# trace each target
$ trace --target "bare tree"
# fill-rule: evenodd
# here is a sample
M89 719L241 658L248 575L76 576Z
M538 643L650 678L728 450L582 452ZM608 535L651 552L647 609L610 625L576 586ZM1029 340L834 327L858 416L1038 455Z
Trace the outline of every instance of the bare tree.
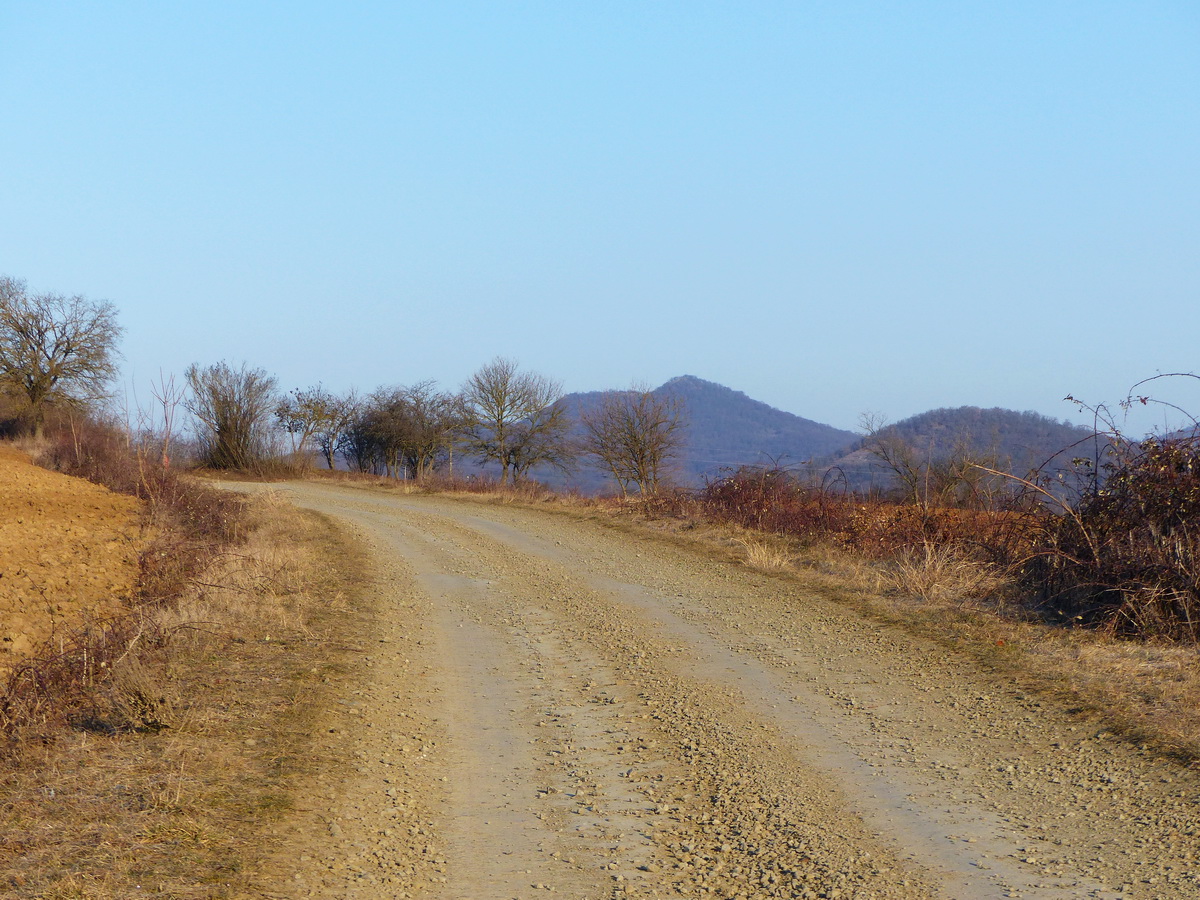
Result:
M417 479L429 475L444 456L449 458L454 434L461 426L461 404L457 396L438 391L434 381L426 380L411 386L376 390L362 406L347 430L343 451L349 461L363 471L381 471L391 477L402 471Z
M896 430L875 416L865 414L859 419L865 433L862 446L891 473L899 484L899 494L906 501L925 510L932 506L988 508L994 504L1003 486L990 472L1001 465L995 450L984 452L975 449L968 433L958 435L948 450L935 454L931 438L929 447L923 455Z
M498 357L478 370L467 382L462 390L464 421L463 433L467 448L482 460L497 462L501 468L501 482L517 482L526 477L533 465L546 464L567 471L571 466L572 456L567 439L569 420L560 384L537 374L521 372L514 361Z
M174 438L175 424L178 408L185 398L185 390L176 384L174 375L164 376L160 369L158 382L151 385L151 393L161 410L162 424L160 462L164 469L170 466L171 445Z
M361 402L356 391L352 389L346 393L332 396L326 413L312 434L318 449L330 470L334 469L334 458L344 441L344 437L358 412Z
M353 415L338 440L337 450L349 466L361 472L376 472L383 468L383 456L378 445L378 432L375 426L374 411L369 400L356 408Z
M56 403L76 404L99 399L116 373L117 342L123 330L117 323L115 306L108 302L88 300L78 295L68 297L60 294L29 294L23 281L0 276L0 378L24 403L20 418L22 428L40 436L43 427L46 406Z
M390 477L401 477L407 474L406 450L410 442L411 428L408 409L400 389L380 389L373 393L361 410L351 430L355 453L360 470L380 472Z
M276 379L260 369L251 369L244 363L236 370L225 361L203 368L193 363L185 374L191 393L184 405L199 422L198 434L202 460L214 468L250 469L266 460L272 452L271 418L277 406Z
M309 453L310 445L315 444L331 470L333 466L333 459L339 440L348 426L358 404L356 396L353 392L343 395L335 394L318 385L314 387L294 390L278 401L274 414L281 428L291 436L293 456L307 466L310 460Z
M435 464L443 453L448 453L452 444L452 436L462 425L461 403L456 395L438 391L434 381L426 380L400 390L400 399L405 409L409 432L405 451L407 462L416 477L424 477L432 472Z
M623 496L627 496L630 485L634 485L641 495L653 495L659 488L665 465L681 451L685 432L682 401L678 397L656 395L642 386L626 391L611 391L604 394L598 405L581 416L583 430L582 449L597 459L619 486Z

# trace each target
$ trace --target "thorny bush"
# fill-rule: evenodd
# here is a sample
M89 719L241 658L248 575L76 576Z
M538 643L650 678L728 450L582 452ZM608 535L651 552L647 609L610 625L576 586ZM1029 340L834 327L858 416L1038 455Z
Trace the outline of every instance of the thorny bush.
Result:
M1200 443L1195 436L1159 438L1121 445L1116 461L1106 464L1107 475L1081 497L1073 514L1055 517L1055 527L1046 532L1043 550L1026 570L1027 581L1051 608L1072 621L1106 626L1117 632L1195 641L1200 639Z

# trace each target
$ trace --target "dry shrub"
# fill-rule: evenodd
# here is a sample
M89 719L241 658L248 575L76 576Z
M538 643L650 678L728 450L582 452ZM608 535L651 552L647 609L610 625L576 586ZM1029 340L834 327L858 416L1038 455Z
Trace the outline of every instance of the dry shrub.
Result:
M169 602L218 554L241 538L242 500L226 492L217 491L162 465L158 455L140 452L120 429L108 423L85 420L71 423L71 428L58 432L38 459L39 463L60 472L98 483L116 492L134 496L146 502L146 524L152 536L139 561L138 602Z
M707 485L694 499L696 513L707 520L735 524L753 530L809 541L832 543L872 559L886 559L900 551L931 543L956 545L997 563L1021 556L1030 548L1030 530L1044 517L1031 510L1018 509L974 510L907 504L832 492L803 483L786 470L743 468Z
M700 496L694 491L681 488L662 489L650 496L633 498L627 502L651 519L662 518L692 520L704 519L704 511ZM612 502L620 504L621 500L615 498Z
M57 636L9 673L0 691L0 731L8 740L5 748L10 753L19 751L21 742L36 738L47 739L65 724L108 732L156 728L160 721L147 703L134 695L142 691L127 675L138 664L138 658L160 652L164 637L156 625L143 615L132 615L87 623L69 634ZM152 690L143 692L147 696L160 693Z
M1200 439L1192 436L1112 443L1112 461L1104 465L1106 477L1096 476L1077 504L1053 520L1053 527L1045 530L1039 551L1025 568L1026 581L1054 612L1071 621L1102 626L1118 633L1195 642L1200 640Z

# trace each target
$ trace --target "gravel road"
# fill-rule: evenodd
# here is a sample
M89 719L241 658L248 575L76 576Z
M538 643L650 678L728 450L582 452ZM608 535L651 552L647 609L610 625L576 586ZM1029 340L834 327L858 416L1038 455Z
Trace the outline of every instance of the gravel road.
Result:
M311 484L277 486L299 504L349 523L372 550L377 608L374 633L361 635L365 674L339 698L338 726L315 737L314 751L351 761L348 767L313 780L274 868L271 896L347 898L427 897L442 900L648 898L1200 898L1200 781L1195 774L998 680L943 648L807 593L796 584L594 522L528 509Z

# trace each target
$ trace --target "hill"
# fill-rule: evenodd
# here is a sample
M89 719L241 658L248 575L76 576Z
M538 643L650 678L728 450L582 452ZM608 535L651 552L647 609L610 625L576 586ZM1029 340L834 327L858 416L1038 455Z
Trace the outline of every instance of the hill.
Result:
M674 466L674 481L685 486L697 486L740 466L786 466L819 482L843 481L851 490L887 490L895 486L894 474L865 447L862 436L785 412L730 388L686 374L655 388L652 393L677 397L683 402L688 429L684 449ZM1091 430L1032 412L970 406L932 410L883 427L877 434L905 443L919 463L944 460L958 449L981 461L992 460L1001 469L1023 477L1039 466L1048 475L1066 469L1071 458L1091 456ZM536 477L555 488L573 487L590 494L611 488L605 474L583 461L571 476L541 470ZM564 399L574 417L596 405L605 392L569 393Z
M680 398L688 415L688 442L682 466L689 482L697 482L722 470L747 465L795 464L827 456L845 447L857 438L854 433L823 424L777 409L730 388L689 375L673 378L655 391Z
M1090 457L1092 430L1028 411L1022 412L998 408L967 407L937 409L911 417L877 430L877 437L902 441L920 462L945 460L956 452L964 451L977 459L994 459L997 468L1022 477L1039 467L1045 475L1066 469L1072 457ZM892 487L894 475L865 447L866 441L860 439L830 462L827 469L843 474L849 486L857 490Z

